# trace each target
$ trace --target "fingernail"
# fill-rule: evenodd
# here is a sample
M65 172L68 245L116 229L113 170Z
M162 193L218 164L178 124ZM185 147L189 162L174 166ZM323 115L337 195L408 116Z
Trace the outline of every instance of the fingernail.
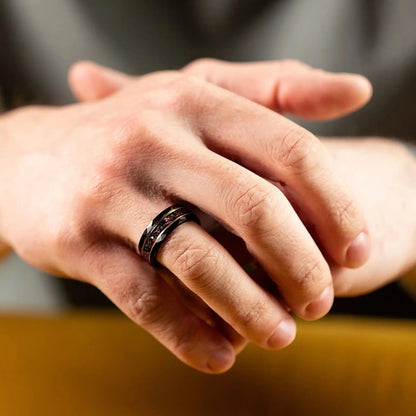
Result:
M321 317L327 313L330 309L332 305L334 297L333 289L331 285L324 289L324 290L318 297L315 301L311 302L305 309L306 319L317 319Z
M270 337L267 342L267 346L271 349L276 349L283 348L290 344L294 339L296 335L296 325L295 321L291 318L286 318L280 322L273 333Z
M346 252L345 261L346 259L346 266L354 268L363 265L367 260L370 254L370 239L367 233L361 232L355 239L349 247Z
M216 373L222 372L227 370L233 365L235 358L233 350L230 348L224 347L213 351L210 356L207 362L207 367L211 372Z

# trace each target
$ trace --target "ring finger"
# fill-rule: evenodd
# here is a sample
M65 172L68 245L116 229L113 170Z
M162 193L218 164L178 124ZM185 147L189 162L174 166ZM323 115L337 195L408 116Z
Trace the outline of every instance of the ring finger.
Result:
M244 337L262 347L272 349L279 349L289 344L295 337L296 327L293 319L283 306L275 297L265 291L251 279L229 253L212 237L199 226L192 222L186 222L174 230L165 241L158 252L157 260L169 270L188 288L200 298L214 311ZM115 229L130 241L138 241L137 230L144 230L148 224L149 216L146 220L143 211L139 213L128 210L115 209L116 215L107 219L108 228ZM153 211L151 218L155 217L161 210L162 203L147 204L149 208L145 212ZM143 206L144 202L140 196L131 194L132 201L125 206ZM166 200L164 207L171 205Z

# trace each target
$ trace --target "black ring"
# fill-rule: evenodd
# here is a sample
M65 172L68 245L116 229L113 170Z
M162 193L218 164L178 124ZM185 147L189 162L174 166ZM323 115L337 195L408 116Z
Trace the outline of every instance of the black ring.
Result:
M163 266L156 260L157 254L167 237L180 225L188 221L193 221L200 225L200 221L196 215L186 207L178 205L173 205L164 210L154 218L146 228L141 237L136 251L149 263L154 266L159 268Z

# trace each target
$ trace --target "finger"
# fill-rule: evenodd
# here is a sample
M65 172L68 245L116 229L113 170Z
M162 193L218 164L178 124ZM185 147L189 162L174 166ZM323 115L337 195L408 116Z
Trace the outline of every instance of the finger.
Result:
M293 341L296 331L296 327L293 319L283 306L277 301L275 297L265 291L250 278L226 250L213 238L200 227L193 223L189 222L179 226L167 239L160 250L157 259L187 287L234 329L246 339L264 348L275 349L283 348ZM150 219L145 220L141 214L125 208L120 211L121 203L118 208L116 200L111 210L114 214L106 220L107 228L111 232L116 229L123 238L133 242L138 240L137 230L144 230ZM139 206L133 202L136 197L132 194L131 201L124 207ZM155 209L152 218L157 215L159 209Z
M337 264L348 267L357 267L365 263L370 253L370 243L365 219L352 194L335 173L330 157L321 142L309 132L284 117L218 88L195 84L192 89L205 98L197 108L198 116L196 129L207 146L215 152L235 161L280 187L293 204L297 207L302 217L316 234L322 247ZM210 183L214 183L214 178L221 178L221 184L225 182L218 172L211 171ZM229 176L229 180L225 185L232 192L234 188L233 178ZM205 195L213 195L220 190L204 190ZM196 181L190 181L191 174L188 170L187 182L194 185ZM197 172L200 167L192 166ZM224 188L222 195L228 194ZM182 149L185 155L187 149Z
M244 349L248 342L245 338L240 335L233 327L226 322L207 305L202 299L189 289L174 275L167 268L163 268L158 271L168 284L174 291L185 306L203 321L214 327L230 341L236 354L240 353Z
M279 189L253 173L213 153L206 154L194 148L188 150L192 152L194 164L172 170L166 165L164 172L166 177L175 176L175 182L164 186L169 186L173 193L197 206L227 226L244 240L249 250L276 283L285 302L298 316L307 319L316 319L326 314L332 305L333 295L331 275L326 260L287 199ZM233 270L231 264L221 262L211 267L214 275L222 277L222 281L226 281L224 274ZM216 254L210 254L204 265L222 254L212 249ZM237 293L235 288L231 286L232 293ZM199 171L197 176L191 172ZM210 246L205 242L205 249ZM168 267L173 271L174 265ZM192 255L188 252L184 257ZM243 293L238 297L243 299ZM196 271L201 272L202 267Z
M151 160L144 160L139 150L130 149L131 157L137 164L138 173L130 176L136 181L143 173L143 165L146 164L146 176L157 182L158 195L170 195L175 200L186 200L197 206L235 231L249 246L263 267L278 285L285 301L296 314L307 319L315 319L328 312L332 302L331 276L325 259L282 192L268 181L211 151L188 129L176 131L168 124L154 120L157 125L157 136L164 140L156 140L152 136L152 153ZM149 212L146 221L137 217L137 207L145 206L137 190L138 185L132 181L129 201L122 201L110 211L115 213L105 223L115 234L124 231L120 234L131 241L137 241L136 230L143 230L156 213ZM246 100L238 98L251 107L250 111L239 112L241 107L234 95L217 88L227 94L227 100L213 97L210 91L199 91L200 85L192 85L198 97L205 97L216 106L222 105L228 112L228 100L236 112L228 114L235 120L259 108L269 116L284 118ZM203 121L213 122L208 119L210 112L206 105L195 106L194 110ZM265 127L268 132L270 120L261 113L253 115L266 122ZM326 227L327 213L317 212L324 218L321 227ZM338 233L350 231L338 225ZM333 223L339 218L336 212ZM334 230L328 230L331 238ZM239 131L240 136L247 133ZM204 297L207 305L212 306ZM203 127L196 126L202 132ZM219 148L219 153L226 150ZM343 249L342 245L334 248ZM311 203L307 199L304 204ZM230 321L220 314L225 320Z
M232 345L220 332L203 321L185 307L174 293L160 276L134 253L130 249L119 246L117 248L111 247L100 247L89 251L83 258L83 268L82 273L88 281L95 285L131 319L150 333L183 362L201 371L209 373L220 373L229 369L233 364L235 357L235 352Z
M289 113L306 119L319 120L333 119L347 114L360 108L368 102L372 94L372 88L370 83L365 77L356 74L334 73L319 70L297 61L278 61L243 63L233 63L212 59L202 59L193 62L183 69L186 73L200 77L207 81L281 113Z
M72 92L79 101L93 101L101 99L113 94L130 83L134 78L130 76L106 67L102 66L90 61L79 61L72 65L68 72L68 82Z
M246 63L232 63L210 59L196 60L182 70L188 74L199 77L211 83L226 89L276 111L284 113L289 113L307 119L323 120L336 118L349 113L358 109L367 103L371 97L372 91L371 84L364 76L353 74L337 74L315 69L296 61L281 61ZM69 84L75 96L81 101L89 101L103 98L128 85L135 78L90 62L78 62L72 66L69 72Z
M164 149L160 154L169 154L170 164L163 157L152 162L153 176L157 173L160 187L179 200L186 200L197 206L235 231L246 243L272 279L276 282L285 303L298 315L307 319L316 319L327 313L332 303L332 293L331 276L325 259L286 198L278 188L251 172L209 151L200 143L194 145L186 139L188 134L184 132L181 141L174 140L175 145L173 150ZM247 276L235 260L212 238L208 237L201 231L199 238L183 237L183 242L179 248L191 241L194 245L188 250L183 249L183 261L172 264L167 260L162 261L179 279L243 336L258 344L265 343L271 326L277 326L284 317L263 290ZM136 209L145 206L133 183L130 192L123 192L128 196L113 199L107 216L101 215L105 228L133 243L138 241L137 230L144 230L150 219L170 204L166 203L154 212ZM246 328L246 316L259 309L258 303L266 305L265 323L252 322L253 328ZM204 288L197 278L208 284L209 293L202 293ZM194 287L191 283L199 283L202 287ZM198 263L197 254L204 256ZM223 309L225 302L231 309ZM282 345L290 341L282 339Z
M188 287L199 296L228 323L247 339L265 348L277 349L285 347L295 338L295 325L293 319L276 299L265 291L246 275L234 259L210 236L194 223L187 223L170 236L159 252L158 259Z

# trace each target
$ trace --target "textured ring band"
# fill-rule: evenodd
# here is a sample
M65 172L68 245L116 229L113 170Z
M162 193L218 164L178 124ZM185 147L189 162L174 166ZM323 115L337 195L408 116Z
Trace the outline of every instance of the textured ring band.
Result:
M195 221L199 226L200 222L197 216L190 210L183 206L177 205L173 205L164 210L154 218L146 228L141 237L137 249L138 254L142 256L147 262L156 267L162 267L162 265L156 260L157 254L167 237L180 225L188 221Z

